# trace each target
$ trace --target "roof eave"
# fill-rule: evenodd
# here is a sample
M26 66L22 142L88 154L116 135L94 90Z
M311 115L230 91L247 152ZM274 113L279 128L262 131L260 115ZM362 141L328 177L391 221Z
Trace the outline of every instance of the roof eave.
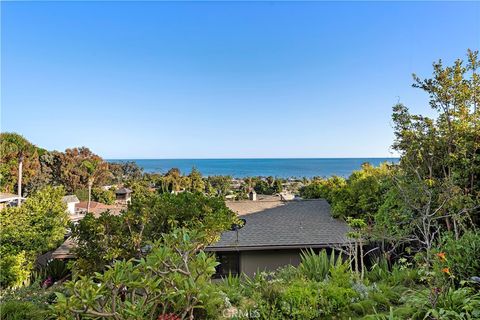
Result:
M232 246L216 247L214 246L205 248L205 251L214 252L222 252L227 251L225 252L240 251L258 251L265 250L288 249L298 249L321 248L328 248L341 246L342 247L346 246L350 243L346 242L339 242L337 243L311 244L305 244L283 245L269 245L247 246Z

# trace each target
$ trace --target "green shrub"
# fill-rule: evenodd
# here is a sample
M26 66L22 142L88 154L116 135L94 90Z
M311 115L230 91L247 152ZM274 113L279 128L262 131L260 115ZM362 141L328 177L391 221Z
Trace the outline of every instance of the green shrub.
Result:
M73 281L65 282L67 294L57 294L57 301L52 311L57 318L81 318L96 317L99 312L105 314L116 312L116 319L156 319L172 313L187 318L216 318L211 313L217 313L221 311L222 296L211 283L211 278L218 264L214 257L200 250L204 244L200 241L206 236L200 232L188 231L184 229L175 229L172 233L164 234L162 239L152 244L151 250L144 258L137 260L118 260L103 273L96 273L92 276L83 276Z
M67 265L64 261L55 259L50 261L49 261L43 271L44 273L45 278L50 277L51 277L53 281L57 281L62 279L66 277L69 273L70 271Z
M115 193L111 190L107 190L100 188L93 188L92 191L92 199L95 201L103 203L109 205L114 204L116 198Z
M34 303L37 307L41 309L45 309L56 300L55 292L63 292L64 288L62 284L55 284L49 288L45 289L41 287L41 281L42 280L38 279L28 286L21 287L16 289L7 289L2 291L2 294L0 299L0 303L5 303L10 301L23 302L29 302Z
M49 187L45 187L29 197L26 200L21 207L6 207L0 211L0 228L1 232L0 253L1 258L0 263L1 272L0 275L0 285L2 288L11 287L13 288L28 284L33 264L37 256L58 247L64 240L65 229L69 222L68 216L66 212L66 205L61 201L64 194L63 188Z
M285 291L281 294L281 306L282 312L285 318L294 319L315 319L321 315L319 307L320 298L318 292L317 284L304 280L297 280L286 287Z
M350 305L350 310L355 313L355 314L360 316L369 314L370 313L374 312L375 308L375 304L376 305L374 301L370 299L365 299L367 300L361 300Z
M32 262L27 259L25 251L21 251L16 254L10 254L2 255L0 262L0 287L10 287L15 288L20 287L27 283L30 276L30 271L32 268Z
M0 303L0 319L5 320L38 320L45 319L46 315L45 311L40 308L35 304L31 302L15 301L9 301Z
M74 193L80 201L88 201L88 190L86 189L79 189L74 192Z
M298 268L300 274L311 280L317 281L321 281L325 280L330 273L331 269L344 264L343 260L341 255L336 256L335 251L331 251L330 258L325 250L323 250L317 255L312 249L301 252L301 262Z
M392 269L391 276L387 280L388 283L393 286L403 285L404 286L412 286L416 284L419 280L419 274L417 269L403 267L399 265L394 265Z
M382 257L377 257L371 262L373 262L372 267L371 267L369 272L367 272L366 277L366 278L374 282L379 281L386 278L390 276L390 272L388 262L386 258Z
M321 311L323 315L333 315L340 314L344 313L355 299L358 298L358 294L355 290L348 286L339 286L336 282L328 281L323 283L319 294L321 298L320 307Z
M243 289L240 282L241 282L240 277L238 276L233 275L229 274L228 276L222 279L222 282L218 285L221 291L225 293L231 304L235 305L239 305L243 297Z
M296 279L301 276L299 269L291 265L287 265L278 269L275 274L277 278L281 279L286 282L290 282Z
M416 311L412 315L413 319L431 319L431 318L439 320L456 319L480 319L480 294L471 288L465 287L460 289L448 288L443 292L439 290L437 294L434 289L425 289L406 296L402 299L410 306Z
M468 231L457 240L450 234L444 237L439 250L445 253L446 259L446 263L450 271L455 277L457 281L468 280L473 276L480 276L480 232Z

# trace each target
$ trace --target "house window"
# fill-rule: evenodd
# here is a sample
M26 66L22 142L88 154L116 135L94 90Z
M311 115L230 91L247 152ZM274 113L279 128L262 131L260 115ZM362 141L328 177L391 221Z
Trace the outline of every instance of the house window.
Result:
M234 275L240 275L240 267L239 252L216 252L217 261L220 264L216 268L216 274L213 276L216 278L225 277L229 275L229 274Z

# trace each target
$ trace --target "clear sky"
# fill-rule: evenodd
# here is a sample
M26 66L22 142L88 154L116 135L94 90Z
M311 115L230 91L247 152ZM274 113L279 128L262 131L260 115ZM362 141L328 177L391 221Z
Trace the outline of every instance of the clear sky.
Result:
M467 48L480 49L480 2L453 3L379 2L117 2L1 2L1 131L17 131L39 146L57 150L84 145L106 158L342 157L389 156L392 139L391 108L399 99L417 113L430 114L425 94L411 87L413 71L425 78L431 74L431 63L441 57L449 64L456 58L464 58Z

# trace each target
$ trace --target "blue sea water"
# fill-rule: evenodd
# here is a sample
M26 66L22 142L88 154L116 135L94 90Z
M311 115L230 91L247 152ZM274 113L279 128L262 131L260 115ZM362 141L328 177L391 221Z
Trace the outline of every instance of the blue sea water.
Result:
M367 162L376 166L383 162L398 162L398 158L314 158L280 159L282 158L268 159L258 158L256 159L127 159L112 159L107 161L115 162L134 161L148 173L164 173L173 168L178 168L183 173L189 173L193 167L197 168L204 176L221 175L228 175L239 178L250 176L270 176L286 178L295 177L312 177L314 176L327 177L334 175L348 177L355 170L360 169L362 164Z

